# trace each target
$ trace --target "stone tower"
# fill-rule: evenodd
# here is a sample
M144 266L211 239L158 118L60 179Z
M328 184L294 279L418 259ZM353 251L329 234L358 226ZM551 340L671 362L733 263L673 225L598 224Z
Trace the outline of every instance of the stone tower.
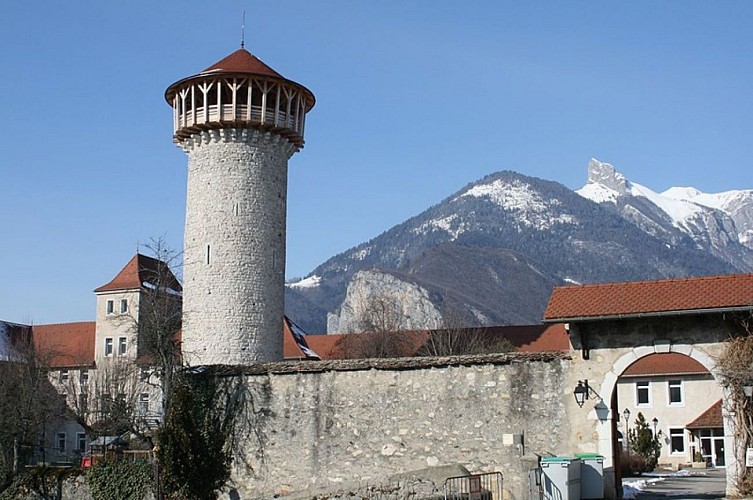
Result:
M315 104L314 96L308 89L283 77L245 49L241 48L198 74L178 81L166 89L165 98L173 108L174 140L188 155L188 177L184 253L183 323L182 332L184 360L190 365L221 364L243 365L282 359L282 326L284 294L286 227L287 163L291 155L303 147L305 115Z

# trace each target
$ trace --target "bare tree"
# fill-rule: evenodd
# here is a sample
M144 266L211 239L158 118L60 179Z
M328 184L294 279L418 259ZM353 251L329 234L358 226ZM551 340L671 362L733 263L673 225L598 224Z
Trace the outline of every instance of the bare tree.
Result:
M745 466L747 449L753 446L753 402L750 396L745 394L747 387L753 387L753 313L749 313L732 321L730 337L716 361L716 369L725 393L724 403L726 412L732 420L733 440L737 474L733 480L740 495L747 495L753 493L753 471Z
M363 333L346 335L338 343L338 347L343 353L345 357L354 358L384 358L410 356L414 354L418 346L415 332L400 331L401 326L405 323L399 297L393 296L386 293L375 293L367 296L361 296L357 302L354 312L356 328Z
M513 344L501 336L493 335L486 329L468 326L473 324L474 320L467 311L453 306L446 301L442 312L443 322L442 328L429 331L426 341L422 346L418 354L422 356L441 356L488 353L493 352L506 352L514 349Z
M139 278L138 307L129 308L127 313L110 319L126 332L135 333L135 355L106 357L98 360L96 370L78 370L56 384L66 396L67 402L79 424L90 433L96 435L117 435L129 431L148 439L169 406L173 377L180 364L181 286L171 267L178 264L179 254L167 248L162 239L155 239L143 247L152 255L138 254ZM159 411L153 411L155 401L159 401Z
M147 380L155 382L161 393L162 415L166 414L169 407L174 376L180 365L180 333L182 317L182 287L173 270L180 268L182 254L169 248L162 238L153 240L144 247L152 254L154 259L149 268L141 270L146 278L143 287L138 316L135 320L138 333L138 355L140 361L155 373Z
M47 376L51 353L36 352L32 341L30 328L19 325L13 325L16 329L16 335L13 343L12 354L8 359L0 362L0 441L0 492L4 489L19 472L21 464L30 458L43 445L44 427L49 422L64 417L66 411L63 399L49 382Z
M150 387L139 366L129 359L118 357L104 359L98 365L96 370L79 370L77 374L70 373L65 381L57 381L58 390L64 395L67 405L76 421L89 433L98 436L120 435L127 431L139 434L143 433L149 426L147 420L148 414L142 410L143 395L149 396Z

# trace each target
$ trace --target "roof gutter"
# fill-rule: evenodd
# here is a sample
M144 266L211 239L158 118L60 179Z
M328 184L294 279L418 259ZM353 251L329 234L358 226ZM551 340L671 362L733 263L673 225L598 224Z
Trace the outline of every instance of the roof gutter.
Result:
M687 310L661 311L655 312L624 314L593 316L567 317L563 318L543 318L542 323L557 323L566 322L571 323L600 321L607 320L636 319L657 317L695 315L710 314L717 314L731 312L736 312L753 311L753 304L750 305L720 308L711 308Z

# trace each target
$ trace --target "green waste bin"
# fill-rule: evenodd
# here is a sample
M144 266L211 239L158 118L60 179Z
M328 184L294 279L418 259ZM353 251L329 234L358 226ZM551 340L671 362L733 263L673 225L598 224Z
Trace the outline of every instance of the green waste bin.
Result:
M604 456L594 453L577 453L575 456L581 459L581 499L600 499L604 498L604 487L603 468Z
M576 457L558 456L553 457L542 457L540 465L542 472L543 499L547 500L577 500L581 498L581 459Z

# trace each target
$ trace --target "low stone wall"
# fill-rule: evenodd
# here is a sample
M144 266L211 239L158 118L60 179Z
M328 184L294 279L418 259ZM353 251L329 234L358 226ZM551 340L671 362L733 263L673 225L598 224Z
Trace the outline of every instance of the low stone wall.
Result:
M565 372L570 361L566 354L542 354L506 354L436 358L410 358L391 360L356 360L336 362L274 363L238 371L226 369L225 376L242 376L249 391L249 403L241 420L229 498L266 498L306 491L345 491L355 484L362 488L390 484L390 478L396 474L448 464L461 464L472 472L502 472L506 498L527 498L527 468L520 459L526 453L567 453L561 447L572 431L566 423L563 399L573 390L565 385Z

